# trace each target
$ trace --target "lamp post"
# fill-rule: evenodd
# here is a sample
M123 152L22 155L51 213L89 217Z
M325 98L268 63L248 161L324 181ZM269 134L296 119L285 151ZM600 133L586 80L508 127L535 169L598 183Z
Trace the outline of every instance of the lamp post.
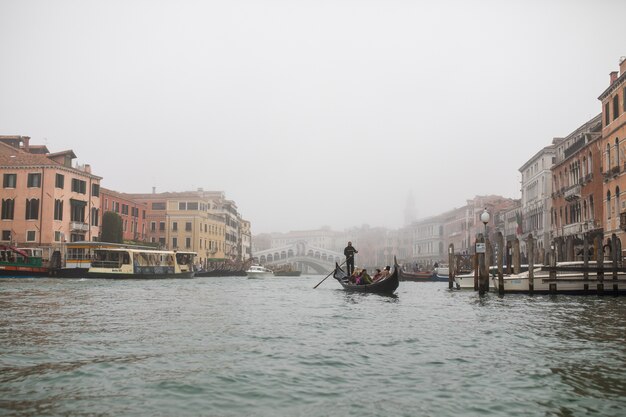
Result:
M485 208L483 212L480 216L480 220L482 221L484 225L484 229L485 239L487 238L487 223L488 223L490 219L490 215L487 210L487 208Z

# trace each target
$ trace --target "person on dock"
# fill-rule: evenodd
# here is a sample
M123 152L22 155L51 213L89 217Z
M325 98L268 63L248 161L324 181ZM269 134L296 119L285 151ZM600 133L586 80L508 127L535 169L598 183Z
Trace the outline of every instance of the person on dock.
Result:
M346 257L346 262L347 274L350 275L353 273L354 269L354 255L359 252L352 246L352 242L350 241L349 241L347 246L344 250L344 254Z

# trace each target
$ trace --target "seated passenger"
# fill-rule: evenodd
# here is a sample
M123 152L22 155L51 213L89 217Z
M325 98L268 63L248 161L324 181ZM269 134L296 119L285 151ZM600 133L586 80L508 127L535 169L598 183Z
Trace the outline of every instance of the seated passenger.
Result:
M383 280L389 276L390 276L390 266L386 266L384 270L382 272L378 280L378 281L382 281Z
M376 272L374 276L372 278L374 283L375 282L379 280L382 273L380 269L378 268L376 268Z
M371 278L368 274L366 269L363 269L360 278L360 285L363 285L372 284L372 280Z

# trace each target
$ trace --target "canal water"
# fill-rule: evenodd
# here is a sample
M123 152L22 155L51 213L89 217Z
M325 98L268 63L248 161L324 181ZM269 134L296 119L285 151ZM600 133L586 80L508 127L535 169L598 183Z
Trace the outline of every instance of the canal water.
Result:
M314 290L322 276L255 279L236 277L141 281L33 279L0 279L0 415L17 416L360 416L625 416L626 408L626 298L553 296L479 296L473 292L449 292L446 283L402 282L395 297L345 293L331 277Z

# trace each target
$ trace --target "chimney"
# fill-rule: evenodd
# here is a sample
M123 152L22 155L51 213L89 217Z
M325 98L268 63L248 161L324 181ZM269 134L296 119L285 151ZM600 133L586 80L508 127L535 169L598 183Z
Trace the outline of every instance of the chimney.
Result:
M612 71L610 74L610 84L608 85L612 85L617 79L618 77L618 72L616 71Z
M29 152L29 145L30 137L26 136L22 136L21 138L23 142L23 147L24 151Z
M152 188L152 194L156 194L156 188L154 185Z
M84 172L91 174L91 168L89 164L85 164L84 167Z
M626 71L626 56L623 56L621 57L620 58L619 64L620 68L620 75L623 75Z

